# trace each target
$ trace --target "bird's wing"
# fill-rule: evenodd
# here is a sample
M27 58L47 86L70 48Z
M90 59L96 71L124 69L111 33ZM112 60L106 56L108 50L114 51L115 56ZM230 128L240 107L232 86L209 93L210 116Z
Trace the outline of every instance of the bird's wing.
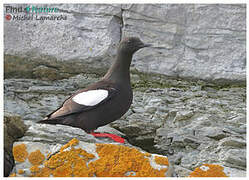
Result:
M53 112L48 115L47 116L44 120L52 120L52 119L61 117L77 113L91 110L108 101L114 97L117 93L118 92L118 88L114 88L112 85L108 84L104 84L100 83L92 87L78 91L67 99L63 104L63 105Z

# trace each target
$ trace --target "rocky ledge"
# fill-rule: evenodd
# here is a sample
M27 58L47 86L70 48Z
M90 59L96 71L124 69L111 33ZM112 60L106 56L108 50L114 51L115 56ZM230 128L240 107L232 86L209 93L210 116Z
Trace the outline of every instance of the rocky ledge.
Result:
M13 153L16 164L12 172L11 176L26 177L110 177L125 177L129 176L142 177L159 177L172 176L172 166L170 165L166 156L155 154L151 154L131 145L127 142L123 145L113 142L109 139L97 139L81 130L81 129L60 125L44 125L26 121L25 123L30 127L24 137L14 144ZM98 130L102 132L109 131L121 135L118 131L109 127L106 127ZM71 140L67 142L69 138Z
M105 132L113 132L125 137L128 143L140 148L147 152L160 154L168 157L170 162L174 166L175 176L183 177L188 176L190 172L204 164L218 164L225 167L230 172L232 176L245 176L246 172L246 104L245 87L241 86L220 86L216 84L206 83L199 81L187 81L174 79L170 79L154 76L132 73L132 81L134 92L134 98L133 103L130 109L123 118L110 124L111 127L102 127L107 128ZM4 101L6 110L20 115L26 124L33 123L43 118L47 114L57 108L64 100L68 96L79 88L83 88L97 79L96 77L78 75L67 79L52 81L45 81L34 79L5 79L5 94ZM56 141L61 144L65 144L76 136L81 141L92 143L100 143L89 137L87 141L79 136L76 132L81 131L69 127L69 133L64 131L64 127L59 131L54 132L52 127L50 134L43 134L51 130L42 130L36 126L31 126L23 138L23 141L30 141L51 143L55 141L52 134L60 133L60 136L56 136ZM44 136L41 141L40 136Z

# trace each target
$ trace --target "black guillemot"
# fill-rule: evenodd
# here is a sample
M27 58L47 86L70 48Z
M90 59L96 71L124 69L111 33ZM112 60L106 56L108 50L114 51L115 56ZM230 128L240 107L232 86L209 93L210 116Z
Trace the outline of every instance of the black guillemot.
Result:
M99 127L110 123L118 119L126 113L130 107L132 102L133 96L130 80L130 66L132 59L133 54L138 50L145 47L149 47L149 44L144 44L139 38L135 37L130 37L122 40L119 45L115 62L112 65L108 71L103 78L99 81L85 88L78 91L67 99L64 102L58 109L46 116L46 118L37 123L54 124L61 124L80 128L93 135L97 137L110 137L115 141L123 143L125 140L118 136L110 134L93 133L93 131Z

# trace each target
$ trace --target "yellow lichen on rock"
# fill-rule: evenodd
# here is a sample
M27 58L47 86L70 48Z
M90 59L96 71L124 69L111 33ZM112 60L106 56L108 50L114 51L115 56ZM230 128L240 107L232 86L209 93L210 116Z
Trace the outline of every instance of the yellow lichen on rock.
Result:
M73 138L73 139L63 146L60 150L61 153L64 149L65 149L69 147L76 146L79 142L79 140L75 138Z
M52 173L54 177L72 177L72 171L73 173L72 168L72 164L71 162L67 162L65 163L61 166L57 167L55 170L54 169Z
M94 170L95 175L98 177L125 177L128 171L129 172L136 172L127 176L143 177L164 177L167 170L167 168L166 168L159 170L152 168L150 164L149 159L144 156L148 154L143 153L136 149L120 145L106 144L96 144L97 148L97 152L100 157L100 158L95 161L90 162L88 166L90 169Z
M24 170L23 169L19 169L18 172L18 174L24 174Z
M155 157L156 163L160 165L164 165L161 169L154 169L151 165L150 161L154 160L150 153L145 153L141 152L137 149L121 145L107 144L96 144L96 152L100 158L94 160L95 155L89 153L83 149L74 147L79 144L78 140L74 138L62 147L59 152L51 156L49 159L45 160L45 156L38 150L29 154L28 158L33 166L30 169L32 177L47 177L51 176L56 177L95 177L93 176L102 177L126 177L130 176L135 177L164 177L167 171L165 165L168 166L168 159L165 157Z
M151 157L151 154L146 152L145 154L144 152L144 156L149 157Z
M37 165L32 166L30 168L30 170L33 174L35 172L39 172L40 170L39 166Z
M32 177L50 177L50 176L52 172L53 171L49 168L45 167L41 168L40 167L39 171L34 172L31 176Z
M38 165L43 164L41 163L45 160L45 156L39 151L41 150L37 150L35 151L30 153L28 157L29 162L33 165Z
M155 156L155 162L160 165L164 165L169 166L168 158L159 156Z
M88 153L84 150L80 148L77 148L77 149L73 147L77 145L79 141L78 140L74 138L60 149L60 152L54 155L48 160L44 162L45 167L50 168L54 177L71 177L73 176L78 177L82 177L93 176L93 173L88 168L86 165L87 162L95 157L93 154ZM64 151L67 147L72 147L69 151Z
M24 144L20 144L13 147L13 154L15 161L20 162L24 162L26 159L28 155L27 148L26 150L26 145Z
M13 173L8 176L10 177L16 177L16 173Z
M46 159L48 159L50 157L51 153L51 152L46 155Z
M84 161L79 161L81 162L77 162L74 167L73 170L73 175L76 177L93 177L93 171L89 169Z
M190 173L189 177L229 177L223 172L224 168L222 166L213 164L203 164L203 165L197 168L192 172Z

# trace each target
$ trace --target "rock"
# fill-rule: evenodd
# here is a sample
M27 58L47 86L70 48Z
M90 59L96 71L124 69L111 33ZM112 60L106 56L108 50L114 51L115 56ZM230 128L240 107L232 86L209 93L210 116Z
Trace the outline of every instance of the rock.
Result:
M216 164L204 164L199 167L197 167L194 171L189 174L189 177L228 177L228 174L225 173L224 168L223 166Z
M184 168L180 166L175 166L177 165L174 166L175 172L177 175L177 177L186 177L190 174L191 170Z
M76 137L81 141L86 142L93 143L97 143L112 142L114 142L110 140L105 138L98 139L94 138L95 137L91 135L86 133L85 131L81 129L63 125L61 125L39 124L32 121L27 121L26 119L25 124L30 127L29 128L25 134L25 136L20 139L19 140L19 141L32 142L40 142L48 144L55 144L53 143L60 144L65 144L72 139ZM117 133L117 135L121 135L123 134L114 129L110 128L109 127L109 132L111 131ZM99 132L103 131L100 128Z
M215 139L215 140L219 140L225 138L227 136L226 133L223 132L222 128L218 127L204 127L202 128L195 133L201 136L204 136Z
M115 134L119 136L123 137L127 136L125 134L111 127L110 126L109 124L101 127L100 127L96 130L93 132L108 133Z
M180 163L181 167L182 167L186 168L190 170L194 165L199 163L201 159L200 159L198 155L199 155L199 151L197 150L191 150L190 152L190 148L188 152L189 153L184 153L184 155L181 159L181 165Z
M4 43L5 63L5 77L32 78L38 78L51 80L67 78L83 72L94 73L99 72L103 73L112 61L117 47L121 37L130 36L137 36L149 43L153 43L154 47L149 50L142 50L135 55L133 63L134 68L141 72L163 74L172 77L177 77L192 79L201 79L225 84L230 83L245 84L246 76L246 6L242 4L162 4L158 5L146 4L91 4L87 5L77 4L49 4L60 9L56 15L66 17L66 20L57 21L45 20L29 20L25 21L17 20L5 21L4 31L5 35ZM12 5L26 7L24 4ZM43 73L47 73L47 76L42 76ZM26 13L18 13L20 16ZM7 14L5 7L4 13ZM21 59L25 56L26 60ZM59 33L53 29L57 29ZM42 61L42 65L38 62Z
M199 167L198 167L193 171L189 174L189 177L246 177L246 175L245 171L235 170L237 169L227 167L219 164L204 164Z
M155 47L152 53L144 50L140 55L136 55L137 60L135 65L137 69L142 71L146 70L152 72L166 74L169 76L173 76L177 75L181 77L194 77L213 80L231 79L236 78L231 76L224 72L225 64L217 69L212 68L211 59L216 59L220 63L231 63L232 66L240 66L245 62L241 58L240 62L233 63L231 58L222 59L230 53L228 49L233 48L241 50L233 52L239 56L245 52L245 43L242 49L233 37L233 33L240 34L241 39L245 34L245 22L243 13L232 19L230 15L231 12L245 11L241 9L242 6L238 7L218 5L166 5L154 6L144 6L136 5L128 6L123 13L124 23L123 32L124 36L136 34L138 36L145 36L147 41L154 43ZM235 27L238 22L242 26L243 32ZM227 50L226 41L233 41ZM241 74L237 71L232 74L238 78ZM208 65L212 70L207 72L204 68ZM233 28L227 28L230 24ZM145 63L148 59L150 59L149 63ZM238 71L242 72L244 68L242 68ZM237 32L232 32L235 28ZM138 24L138 18L141 23ZM167 22L163 21L167 18ZM151 25L151 21L155 22ZM167 59L167 63L165 63L165 59ZM186 23L189 26L186 28ZM143 30L148 28L148 31ZM165 33L168 36L165 38ZM228 23L221 23L225 21Z
M19 138L22 137L27 129L27 127L26 127L21 119L21 117L7 112L4 112L4 176L7 178L12 170L12 169L15 164L14 159L12 153L12 149L14 141L15 141Z
M51 56L61 60L76 59L84 59L90 63L96 62L89 60L91 58L98 58L114 54L113 53L113 47L117 46L120 39L120 24L121 8L117 5L102 5L99 9L94 5L86 5L82 6L79 4L70 5L60 4L50 6L55 6L61 10L56 15L66 16L66 20L60 20L60 26L57 25L57 21L48 21L44 20L42 24L41 22L36 20L23 22L14 20L6 23L5 31L8 38L8 40L6 39L6 46L5 50L6 54L23 54L30 56L31 52L33 57ZM60 47L49 44L52 40L54 44L60 44ZM61 33L55 33L53 30L55 27ZM15 32L18 32L20 36L14 36ZM7 43L9 41L15 41L15 44ZM19 4L19 6L26 7L26 5ZM32 27L32 31L28 30L31 25ZM20 16L25 14L23 13L19 13Z
M155 154L144 152L132 147L114 144L102 144L86 143L75 138L63 146L57 144L53 145L50 145L38 142L26 142L24 141L15 143L14 150L15 150L14 155L17 162L15 169L12 173L19 177L97 177L124 177L129 176L146 177L150 176L169 177L172 175L172 168L169 163L167 157ZM24 147L27 154L23 158L22 163L17 157L21 157L22 154L21 147Z
M182 112L177 112L177 113L173 121L176 122L176 121L180 121L185 120L193 116L195 114L191 111L180 111Z
M230 177L246 177L246 171L235 169L237 168L232 168L224 166L223 165L224 169L225 174L226 174Z
M222 146L230 146L240 148L242 148L246 146L246 141L244 139L232 137L228 137L223 139L219 142L219 144L221 147L222 149Z
M58 21L40 20L27 21L13 20L4 22L4 74L4 109L12 113L20 115L27 125L32 126L21 140L28 143L35 142L45 143L50 146L55 141L62 146L76 136L83 142L94 143L113 143L106 139L96 139L78 129L64 126L39 126L34 123L59 107L64 100L78 89L98 80L106 71L113 59L120 39L126 36L137 36L147 43L155 45L148 50L142 50L134 56L131 71L132 86L134 90L134 98L132 107L121 119L111 123L109 127L100 128L96 131L113 132L125 137L132 144L153 153L159 153L173 159L173 163L178 166L180 176L204 163L217 163L233 174L245 176L246 124L246 90L245 86L246 74L246 6L242 4L164 4L157 5L147 4L49 4L60 9L57 15L67 16L67 20ZM24 4L5 4L5 5L26 7ZM62 137L51 138L56 133ZM181 158L174 158L181 152Z
M145 176L172 176L173 172L173 167L171 167L166 156L148 153L143 151L137 147L130 145L126 140L124 146L117 143L110 139L104 138L96 138L80 129L62 125L39 124L26 120L25 124L29 127L24 136L16 141L13 149L13 153L16 162L16 166L12 172L12 176L24 177L35 176L73 176L100 176L136 176L140 177ZM125 135L109 126L98 128L97 132L106 132L124 136ZM74 163L74 168L65 169L70 163ZM111 168L108 170L108 174L105 174L102 167ZM115 158L118 158L120 162L118 168L115 164L116 162ZM62 157L64 154L68 154L67 157ZM63 170L64 173L58 173ZM63 160L63 164L59 163ZM80 153L81 152L80 156L76 153ZM78 166L82 168L77 169ZM113 165L110 164L112 161ZM87 162L84 166L83 164Z
M149 152L165 155L172 159L172 163L185 169L192 170L196 167L204 163L218 163L239 171L244 171L242 166L243 158L243 153L236 155L240 162L236 164L230 164L230 159L235 158L234 153L226 154L230 149L245 150L246 126L246 105L245 97L246 91L244 87L220 87L208 85L217 91L206 91L207 85L202 82L194 84L190 81L165 79L155 76L147 77L140 74L134 81L137 85L134 89L134 98L132 106L128 112L120 119L110 124L110 126L97 129L97 131L108 132L113 132L122 136L131 144ZM4 90L4 98L5 110L19 113L27 125L31 127L21 141L30 142L45 142L49 145L55 141L59 144L64 145L73 138L76 137L81 141L92 143L114 143L107 139L96 139L79 129L65 126L39 126L33 122L43 118L48 114L60 106L64 99L77 90L84 87L98 79L97 76L78 75L65 80L57 80L52 82L34 79L5 79ZM176 116L191 114L187 119L176 121ZM51 138L56 133L62 137ZM174 158L180 153L182 153L181 158ZM147 87L145 80L149 82Z
M223 150L222 153L220 155L220 160L226 163L225 164L225 165L231 167L240 169L245 170L246 170L246 150L244 149L229 149L229 150L225 152Z

